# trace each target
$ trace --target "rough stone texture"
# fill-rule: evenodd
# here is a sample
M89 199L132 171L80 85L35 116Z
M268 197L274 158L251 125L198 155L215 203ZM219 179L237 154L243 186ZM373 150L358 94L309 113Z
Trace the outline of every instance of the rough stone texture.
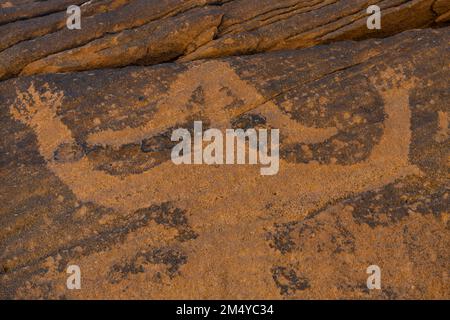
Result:
M133 64L154 64L175 60L188 61L205 58L213 58L232 55L247 54L286 49L297 49L334 41L388 36L408 29L439 25L449 21L450 2L439 0L389 0L379 1L357 0L287 0L283 1L265 0L168 0L160 1L138 0L105 0L91 1L83 6L82 30L68 30L65 26L64 12L57 12L65 8L67 1L54 1L37 2L30 1L1 9L0 20L0 57L0 79L5 79L21 73L27 75L39 73L76 71ZM366 26L366 9L371 4L378 4L383 10L383 26L381 30L368 30ZM73 0L71 4L82 3Z
M14 78L0 82L0 298L218 298L299 299L318 298L407 299L449 299L450 226L448 209L450 28L445 26L449 8L448 1L138 1L93 1L85 6L81 32L64 29L64 1L33 2L34 1L0 1L0 47L0 78ZM259 166L240 165L214 166L175 166L170 160L172 130L179 127L191 128L195 119L213 128L280 128L280 172L273 176L260 176ZM365 28L365 6L377 2L385 9L382 33L373 33ZM66 290L66 267L74 263L82 268L82 290ZM374 263L382 268L382 290L368 290L366 268Z

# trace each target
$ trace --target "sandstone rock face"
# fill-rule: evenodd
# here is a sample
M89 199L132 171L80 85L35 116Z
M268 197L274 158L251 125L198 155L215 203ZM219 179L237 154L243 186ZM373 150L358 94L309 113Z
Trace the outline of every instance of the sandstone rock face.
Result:
M68 1L46 1L44 5L29 1L15 6L3 8L4 12L0 21L0 35L5 39L0 45L0 79L5 79L21 73L25 75L40 73L76 71L136 64L154 64L175 60L188 61L205 58L215 58L224 56L255 53L286 49L296 49L340 40L359 39L370 37L382 37L413 28L431 26L448 21L450 5L447 1L423 0L406 1L402 0L369 1L365 0L318 0L314 1L292 0L278 1L262 0L173 0L159 1L137 0L103 0L87 2L83 7L83 25L81 30L70 30L65 27L64 13L58 12L67 5ZM383 11L383 29L368 30L366 24L367 17L366 9L371 4L378 4ZM71 4L80 4L86 1L72 1Z
M448 282L450 229L448 207L450 30L448 1L413 0L357 1L188 0L143 1L139 0L49 1L0 1L0 198L0 298L39 298L278 299L351 298L374 299L450 299ZM171 133L179 127L192 131L194 121L203 121L203 129L280 129L280 161L278 174L264 177L256 165L175 165L171 159ZM71 4L82 5L82 30L67 30L65 9ZM383 10L382 30L367 30L366 7L377 3ZM82 290L68 290L66 283L68 265L78 265L82 271ZM368 290L366 268L377 264L382 270L382 290Z

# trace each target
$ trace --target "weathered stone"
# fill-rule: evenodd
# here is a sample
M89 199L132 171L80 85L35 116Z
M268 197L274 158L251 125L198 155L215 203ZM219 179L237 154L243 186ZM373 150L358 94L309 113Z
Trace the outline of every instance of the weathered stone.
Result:
M215 10L200 8L190 11L188 15L182 14L174 18L149 23L141 27L125 31L112 35L107 35L86 45L79 48L53 55L30 64L21 72L25 75L30 74L56 72L62 72L124 66L132 64L156 64L177 58L188 50L193 50L204 43L212 40L223 15ZM196 22L192 26L192 21Z
M80 5L87 1L83 0L60 0L38 1L39 2L28 0L30 1L24 0L26 1L2 1L2 4L0 6L0 25L3 24L23 19L36 17L60 11L65 11L68 6L73 5Z
M71 30L64 28L52 33L47 34L28 41L21 42L0 52L0 79L7 78L18 74L27 65L35 61L46 57L52 54L82 46L94 40L112 33L116 33L128 29L132 29L146 24L153 21L171 17L193 8L198 7L210 2L218 2L211 0L192 0L188 1L176 0L155 1L141 0L134 0L125 5L119 7L115 10L104 12L82 19L82 30Z
M309 1L291 0L280 1L268 0L188 0L149 1L145 0L100 0L84 5L81 30L69 30L64 27L66 17L64 12L66 1L44 1L45 5L23 3L3 10L3 23L14 22L0 26L0 75L0 79L6 79L22 73L27 74L77 71L134 64L154 64L176 60L185 61L234 55L249 54L287 49L295 49L342 40L359 40L372 37L385 37L405 30L445 24L449 17L450 7L448 1L432 0L386 0L382 1L352 0L313 0ZM366 26L367 15L366 10L370 4L377 4L383 9L382 30L368 30Z
M5 49L22 41L33 39L45 35L49 33L53 33L66 27L67 13L63 11L31 19L21 20L1 26L0 29L0 50ZM81 8L81 13L84 18L103 12L113 10L126 3L124 0L103 0L85 3Z
M305 49L146 67L140 66L62 74L33 75L0 82L0 201L0 297L5 298L400 298L449 298L447 273L449 257L448 180L448 125L450 28L408 31L386 39L340 42ZM195 119L215 128L250 127L280 128L280 173L271 177L260 176L257 166L175 166L170 159L170 133L178 127L191 128ZM164 23L199 13L198 21L209 15L205 25L214 26L221 10L234 2L215 8L200 8L172 17ZM66 290L66 268L70 263L82 266L83 290ZM379 263L383 273L383 290L368 291L366 267ZM139 33L132 30L106 37L121 36L147 47ZM113 66L123 66L115 55ZM153 55L150 63L163 61ZM134 55L125 55L128 64ZM183 41L175 49L186 48ZM138 61L148 57L138 54ZM166 42L163 55L168 55ZM107 67L100 63L93 68Z

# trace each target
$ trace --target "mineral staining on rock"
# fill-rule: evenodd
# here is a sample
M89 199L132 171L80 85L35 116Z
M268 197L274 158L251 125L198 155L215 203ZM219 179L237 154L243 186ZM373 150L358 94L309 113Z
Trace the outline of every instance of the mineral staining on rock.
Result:
M255 1L93 1L83 7L83 33L71 33L58 24L61 7L48 5L25 7L26 1L11 1L0 16L0 36L6 38L1 49L0 78L9 80L0 81L0 198L0 298L261 298L372 298L393 299L416 298L448 298L449 225L448 212L448 91L450 29L444 25L448 8L445 1L383 1L385 30L377 34L362 28L365 1L263 1ZM280 129L280 171L274 176L261 176L258 168L250 166L176 166L170 159L172 131L180 127L192 129L194 121L202 121L205 128ZM66 268L73 263L82 270L82 290L66 289ZM375 263L382 269L382 290L368 290L366 268ZM396 25L395 16L406 18ZM4 35L21 25L9 36Z

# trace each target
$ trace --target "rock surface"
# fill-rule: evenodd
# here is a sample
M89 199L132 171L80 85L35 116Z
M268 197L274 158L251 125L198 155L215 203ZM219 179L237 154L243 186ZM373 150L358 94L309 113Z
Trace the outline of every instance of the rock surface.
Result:
M63 17L67 1L12 1L0 1L0 79L0 97L0 298L92 298L298 299L321 298L406 299L450 299L448 280L450 232L448 204L450 28L445 26L449 9L448 1L379 1L384 13L382 32L372 32L365 27L365 8L378 1L210 1L131 1L123 0L93 1L83 6L82 30L66 30ZM172 130L180 127L191 128L194 120L202 120L206 128L255 128L280 129L280 173L261 177L258 165L174 165L170 159ZM67 265L79 265L82 271L82 290L66 289ZM366 268L374 264L382 268L382 290L368 290Z
M170 0L160 1L138 0L100 0L87 2L83 7L81 30L70 30L65 27L64 12L57 12L66 6L69 1L46 1L44 5L29 0L16 6L3 8L0 20L0 79L5 79L21 73L25 75L40 73L76 71L136 64L156 64L175 60L188 61L205 58L214 58L232 55L249 54L286 49L295 49L342 40L357 40L369 37L383 37L413 28L420 28L445 23L449 20L450 5L448 1L424 0L390 0L378 1L356 0L287 0L283 1L265 0ZM383 11L383 26L381 30L368 30L366 25L367 15L365 10L371 4L378 4ZM80 4L85 1L71 1L71 4Z

